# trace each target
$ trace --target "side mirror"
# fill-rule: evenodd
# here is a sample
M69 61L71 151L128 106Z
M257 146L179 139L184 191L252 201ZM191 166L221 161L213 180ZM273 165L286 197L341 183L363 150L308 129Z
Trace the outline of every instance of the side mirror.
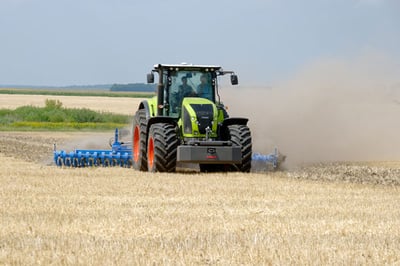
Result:
M147 83L150 83L148 84L153 83L154 83L154 74L153 73L149 73L148 75L147 73Z
M234 74L230 76L232 86L233 85L238 85L238 76Z

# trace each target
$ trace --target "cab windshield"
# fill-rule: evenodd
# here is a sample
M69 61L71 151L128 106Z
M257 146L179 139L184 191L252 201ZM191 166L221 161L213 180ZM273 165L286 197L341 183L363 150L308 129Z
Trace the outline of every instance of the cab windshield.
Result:
M169 78L169 89L170 115L175 116L179 116L182 102L183 98L188 97L199 97L208 99L215 103L215 95L213 87L212 76L210 72L192 71L179 71L170 73Z

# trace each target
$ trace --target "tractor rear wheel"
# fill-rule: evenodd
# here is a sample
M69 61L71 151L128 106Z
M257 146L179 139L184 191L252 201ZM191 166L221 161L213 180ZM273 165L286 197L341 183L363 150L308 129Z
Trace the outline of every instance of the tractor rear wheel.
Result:
M132 146L133 166L136 170L147 171L146 143L147 138L146 134L147 122L146 117L146 113L144 109L141 109L136 112L133 123L133 137Z
M178 141L177 136L176 127L170 124L164 123L158 123L151 125L148 138L147 145L147 156L148 170L151 172L174 172L176 169L177 151Z
M244 125L232 125L230 126L229 127L230 139L234 145L240 146L241 147L242 157L242 163L240 164L236 164L232 166L233 170L237 170L243 172L250 172L251 168L252 148L252 142L251 133L249 127Z

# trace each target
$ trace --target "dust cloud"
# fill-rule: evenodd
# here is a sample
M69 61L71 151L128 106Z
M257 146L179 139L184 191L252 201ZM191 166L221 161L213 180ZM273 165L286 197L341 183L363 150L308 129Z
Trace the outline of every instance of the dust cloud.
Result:
M400 160L400 67L386 57L378 55L363 55L352 59L330 59L320 60L304 67L289 80L268 88L224 88L220 91L223 102L229 107L228 111L231 116L244 116L250 119L249 125L252 131L253 141L253 152L271 153L276 146L287 158L287 165L294 165L311 162L389 160Z
M115 134L115 130L109 130L105 132L82 132L78 134L73 135L73 137L68 138L67 143L63 143L56 148L61 149L68 152L73 151L76 149L90 149L111 150L111 146L114 141ZM131 142L131 126L119 129L119 142L126 143Z
M93 132L89 134L83 133L75 135L73 138L68 140L68 142L59 147L63 150L69 151L67 152L73 151L76 149L110 149L110 144L109 146L110 138L114 136L112 130L108 133L99 132L93 133Z

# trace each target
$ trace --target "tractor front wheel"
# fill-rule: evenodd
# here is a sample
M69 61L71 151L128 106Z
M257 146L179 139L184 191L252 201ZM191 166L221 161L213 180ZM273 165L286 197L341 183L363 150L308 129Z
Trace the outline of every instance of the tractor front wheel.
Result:
M151 125L148 138L147 145L147 165L148 171L153 172L174 172L176 169L177 149L178 143L177 134L175 126L165 123L158 123Z

